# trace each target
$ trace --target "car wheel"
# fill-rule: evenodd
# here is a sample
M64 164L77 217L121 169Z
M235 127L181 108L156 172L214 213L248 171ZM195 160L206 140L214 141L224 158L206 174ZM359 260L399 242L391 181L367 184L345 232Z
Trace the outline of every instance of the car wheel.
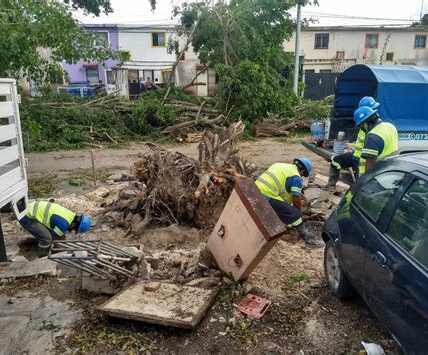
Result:
M340 264L337 252L334 243L330 240L328 240L325 247L324 254L324 267L327 280L330 289L333 294L340 299L345 299L353 295L353 289L346 277L342 268Z

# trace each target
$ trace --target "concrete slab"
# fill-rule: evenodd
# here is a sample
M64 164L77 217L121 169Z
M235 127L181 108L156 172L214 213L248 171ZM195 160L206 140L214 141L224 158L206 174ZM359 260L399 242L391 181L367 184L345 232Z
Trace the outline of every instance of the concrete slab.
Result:
M0 354L41 354L54 353L55 344L54 343L55 338L71 332L74 322L82 317L82 311L74 308L71 303L57 301L50 297L42 298L35 297L31 298L14 298L12 303L9 296L0 295Z
M327 184L329 178L326 176L320 174L316 174L315 177L314 183L320 186L323 186ZM340 181L336 184L336 191L340 192L341 193L346 192L349 188L350 186Z
M35 276L40 275L55 276L58 274L58 270L57 263L48 259L46 257L37 259L29 262L16 262L8 263L4 265L0 266L0 279L11 279L27 277Z
M193 329L197 326L213 302L219 289L213 289L209 290L196 287L177 285L178 284L161 283L160 287L154 291L145 290L145 284L135 284L130 286L108 301L99 308L101 312L107 315L122 318L129 319L168 326L173 326L182 328Z

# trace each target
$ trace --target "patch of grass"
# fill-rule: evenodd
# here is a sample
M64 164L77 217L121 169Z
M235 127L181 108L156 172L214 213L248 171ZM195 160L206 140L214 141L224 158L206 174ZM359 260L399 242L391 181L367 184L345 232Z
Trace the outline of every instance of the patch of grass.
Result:
M278 142L289 143L293 143L298 142L307 137L308 137L308 132L305 128L305 130L301 130L297 129L299 130L293 130L291 131L289 136L286 136L274 137L274 140Z
M92 173L82 173L74 175L73 175L68 178L68 184L72 186L76 186L80 187L85 186L90 183L94 181L94 177ZM98 183L99 182L103 182L107 181L105 180L112 174L107 172L99 170L95 172L95 177Z
M224 303L233 303L235 299L239 296L243 294L242 285L238 282L234 280L232 275L227 273L227 277L225 281L222 285L220 289L219 294L220 300Z
M71 347L74 353L80 354L93 353L113 353L136 354L143 354L151 351L148 345L148 341L144 332L140 332L132 327L120 330L112 328L103 317L90 311L90 318L81 321L75 326L72 334L66 339L64 339L65 343L60 341L56 349L57 352L62 352Z
M43 178L33 179L28 180L28 186L29 190L28 192L29 198L33 199L35 198L50 197L55 190L57 186L57 181L55 176L48 176Z
M258 345L259 339L259 334L255 332L252 328L252 323L246 320L241 320L232 326L228 327L227 332L228 336L241 344L244 348L248 349L253 348Z
M294 286L295 285L298 283L306 283L310 282L310 278L308 274L304 272L297 272L290 274L290 276L288 278L288 283L290 286Z

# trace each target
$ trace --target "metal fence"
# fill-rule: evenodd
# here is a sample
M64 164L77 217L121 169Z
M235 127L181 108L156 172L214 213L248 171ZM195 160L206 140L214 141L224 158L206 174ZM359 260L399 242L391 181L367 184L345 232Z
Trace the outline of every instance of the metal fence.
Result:
M318 73L306 72L304 76L305 89L303 95L305 98L315 100L322 99L330 95L334 95L336 80L340 73Z

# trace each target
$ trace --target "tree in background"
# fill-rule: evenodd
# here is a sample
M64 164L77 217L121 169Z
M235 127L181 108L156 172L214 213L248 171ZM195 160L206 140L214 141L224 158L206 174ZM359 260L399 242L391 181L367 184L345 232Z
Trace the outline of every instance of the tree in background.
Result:
M175 13L181 16L181 25L179 31L183 32L192 33L191 43L201 62L210 68L214 68L219 74L220 79L218 91L221 105L233 115L238 116L250 121L262 117L270 112L279 113L289 107L295 97L291 94L289 81L281 74L287 65L291 64L292 58L284 53L283 46L284 41L290 38L294 28L294 24L288 11L299 3L305 6L310 1L302 0L232 0L228 2L219 0L186 4Z
M111 57L116 58L120 55L111 51L106 43L102 43L96 33L85 32L73 17L69 5L55 1L43 0L0 0L0 77L12 77L19 78L23 77L34 82L38 87L48 83L52 74L62 73L61 65L57 64L63 61L74 63L82 59L88 61L93 60L102 61ZM107 12L109 1L97 0L76 0L71 2L73 7L81 6L87 11L97 13L102 5Z

